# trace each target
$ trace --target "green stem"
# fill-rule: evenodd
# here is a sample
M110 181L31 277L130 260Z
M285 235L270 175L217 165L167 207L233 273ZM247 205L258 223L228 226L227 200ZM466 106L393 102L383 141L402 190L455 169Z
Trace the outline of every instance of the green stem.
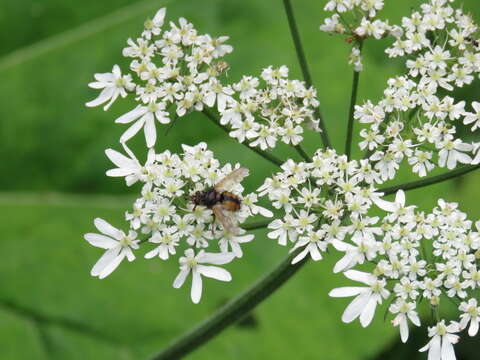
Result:
M302 71L303 77L307 87L313 87L312 80L302 45L299 34L290 0L283 0L284 6L288 21L291 34L294 44L299 63ZM317 107L315 110L315 116L320 120L319 125L322 133L320 133L324 147L328 148L332 146L331 145L323 118L319 108Z
M290 265L292 260L302 249L300 248L293 252L289 255L269 273L244 292L225 305L204 321L172 342L168 347L152 358L154 360L178 359L190 353L217 335L223 330L241 318L274 292L299 270L308 261L308 257L294 265Z
M351 154L352 140L353 136L354 116L355 105L357 101L358 88L360 72L354 70L353 75L353 79L351 95L348 121L345 148L345 153L350 160ZM363 44L363 41L360 40L359 47L359 51L361 52Z
M242 224L241 227L246 230L249 231L258 229L265 228L270 224L271 220L268 220L264 221L260 221L252 223L246 224Z
M306 162L312 162L312 160L311 158L305 151L301 146L300 144L294 146L295 149Z
M455 170L447 172L446 173L431 177L421 180L410 182L398 185L379 189L379 191L385 193L386 195L394 193L401 189L406 191L415 189L430 185L436 184L445 181L458 177L480 168L480 165L475 165L473 166L464 166Z
M280 167L284 162L273 155L267 152L261 150L255 147L253 147L249 146L249 142L248 141L241 143L241 144L245 146L249 149L255 152L262 157L268 161ZM227 127L221 124L215 115L205 108L202 112L213 122L228 134L231 130Z

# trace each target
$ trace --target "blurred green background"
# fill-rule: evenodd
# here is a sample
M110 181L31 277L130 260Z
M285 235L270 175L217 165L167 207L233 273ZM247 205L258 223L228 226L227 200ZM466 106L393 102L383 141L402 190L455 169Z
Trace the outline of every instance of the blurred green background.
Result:
M112 166L102 151L109 147L119 149L118 140L125 127L112 123L115 118L132 108L131 101L119 101L106 113L100 108L88 109L83 104L98 95L86 86L96 72L108 72L116 62L126 69L128 62L120 56L126 39L140 34L144 20L166 4L168 21L184 16L202 33L228 35L235 51L225 59L230 65L229 80L236 81L244 74L257 75L264 66L288 64L292 77L301 78L281 0L180 0L176 1L88 0L0 0L0 162L5 165L0 180L0 254L0 359L146 359L234 296L275 265L286 253L286 249L278 246L259 230L255 241L244 246L245 256L228 267L235 280L227 284L206 280L201 304L193 305L188 297L189 285L177 291L170 286L177 272L177 263L142 260L123 264L109 277L101 281L89 275L90 268L102 253L83 241L83 233L94 231L93 218L99 216L124 229L123 214L129 207L139 187L127 188L120 179L107 178L103 173ZM415 358L418 347L427 337L422 329L418 345L397 347L398 331L384 322L381 310L371 326L363 330L358 323L344 325L339 318L349 301L327 297L328 290L347 283L341 275L331 275L335 256L306 267L241 323L230 328L189 357L194 359L392 359L407 356ZM343 147L352 72L346 63L349 47L340 39L317 31L325 15L322 9L326 1L292 0L328 130L338 150ZM251 191L276 169L228 138L202 116L194 114L180 120L166 137L162 128L156 152L169 148L178 152L181 143L193 144L206 140L221 161L238 161L253 170L245 185ZM439 196L458 202L473 220L479 217L478 173L467 177L409 193L407 199L425 210L431 209ZM386 59L382 52L387 42L367 42L365 46L365 72L361 74L359 98L376 100L380 97L387 78L402 70L400 62ZM382 15L396 22L419 0L389 1ZM479 84L465 88L459 96L478 100ZM477 22L480 17L477 0L467 0L463 8L474 11ZM319 145L319 136L309 135L306 147L311 153ZM145 142L139 135L133 148L141 155ZM298 158L290 149L281 148L278 156ZM398 181L413 178L403 175Z

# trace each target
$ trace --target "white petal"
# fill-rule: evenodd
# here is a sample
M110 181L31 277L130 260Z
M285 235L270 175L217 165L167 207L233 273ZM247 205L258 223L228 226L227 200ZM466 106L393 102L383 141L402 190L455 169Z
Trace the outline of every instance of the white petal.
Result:
M187 277L190 272L189 268L188 270L181 270L180 272L175 279L173 283L173 287L176 288L180 288L184 283Z
M398 190L396 194L395 201L396 203L401 205L403 207L405 204L405 194L403 190Z
M145 120L144 132L146 141L146 144L148 148L152 148L155 144L157 135L155 125L153 114L149 113L145 115L146 119Z
M114 227L104 220L100 218L95 218L94 220L94 224L96 227L100 232L113 238L119 240L123 237L124 233L120 230Z
M254 235L252 234L248 234L250 235L246 235L238 237L235 238L235 242L240 243L246 243L252 241L254 239Z
M111 261L110 261L99 275L99 279L103 279L109 275L115 270L125 257L126 253L124 252L120 252L120 254Z
M166 8L160 8L162 9L158 10L153 19L154 22L159 23L163 23L163 21L165 17L166 12Z
M203 253L202 255L198 256L197 261L200 263L207 263L209 264L220 265L228 263L234 259L235 255L232 253Z
M357 296L347 307L342 316L342 321L346 323L349 323L356 319L361 313L365 306L368 302L369 298L368 294L364 294Z
M366 291L368 289L364 287L339 287L341 288L336 288L330 291L328 295L332 297L349 297L358 295Z
M477 333L479 329L479 323L478 318L474 318L476 319L472 319L470 325L468 332L469 336L473 337L476 336Z
M375 297L371 296L370 297L368 303L367 303L362 312L360 316L360 322L362 326L363 327L367 327L371 322L375 313L375 311L377 304Z
M392 212L396 211L397 207L396 203L394 202L385 201L385 200L379 198L375 198L371 200L375 203L375 205L378 207L383 210L388 212Z
M126 177L126 176L134 174L137 170L136 168L118 168L114 169L111 169L106 171L106 175L112 177Z
M454 169L456 165L457 159L456 153L450 152L448 157L447 164L447 168L450 170Z
M144 120L140 119L139 119L124 132L120 138L120 142L123 143L124 143L137 134L144 124Z
M334 273L338 273L343 271L351 267L356 263L352 260L354 259L354 254L352 253L346 253L335 265L333 271Z
M91 271L91 275L94 276L99 276L107 265L116 258L119 253L121 249L121 247L116 247L106 251L99 259L95 265L93 267Z
M157 247L152 250L146 253L144 256L146 259L150 259L158 255L159 251L159 247Z
M115 120L115 123L120 123L124 124L129 123L139 118L144 114L147 112L147 107L139 105L137 107L132 110L121 116Z
M198 271L194 270L192 270L192 279L191 296L192 302L196 304L200 301L202 293L202 279Z
M118 245L118 242L107 236L99 234L92 233L88 233L84 235L85 240L89 242L93 246L105 249L110 249Z
M305 258L305 257L308 253L309 252L307 248L305 248L291 261L291 265L293 265L297 263L303 259Z
M454 360L456 359L453 346L446 338L445 335L442 339L441 352L441 359L444 360Z
M429 344L428 360L438 360L440 359L441 351L441 339L439 335L435 335L432 339Z
M409 334L409 330L407 322L405 316L400 322L399 326L400 328L401 341L404 343L406 343L408 339Z
M266 217L273 217L274 213L269 210L263 207L257 206L258 213L263 216Z
M114 163L117 167L122 168L133 168L137 166L137 162L115 150L109 148L109 149L104 150L106 155L112 163Z
M197 268L199 273L207 277L226 282L231 281L232 278L230 273L226 270L222 268L214 266L210 266L200 265Z
M321 253L320 252L318 248L315 244L310 244L310 245L306 247L310 250L310 254L311 256L314 261L318 261L322 259Z
M365 284L369 284L370 281L372 277L373 276L369 273L363 272L355 270L349 270L343 273L348 278L355 281L361 282Z
M412 314L411 312L409 315L409 317L410 321L416 326L421 326L421 323L419 318L417 314L417 313Z
M114 91L113 88L107 88L103 89L99 96L95 99L85 104L88 107L94 107L102 104L108 101L112 96Z

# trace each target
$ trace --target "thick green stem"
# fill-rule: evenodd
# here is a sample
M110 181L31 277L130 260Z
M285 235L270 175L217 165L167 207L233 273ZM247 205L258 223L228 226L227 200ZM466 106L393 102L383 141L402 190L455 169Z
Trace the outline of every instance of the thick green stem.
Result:
M357 101L357 97L359 81L360 72L354 70L353 75L353 79L351 95L348 121L345 148L345 153L350 160L351 154L352 140L353 136L354 114L355 106ZM359 46L360 53L363 45L363 41L360 41Z
M256 152L259 155L270 162L280 167L284 162L273 155L267 152L261 150L255 147L253 147L249 146L249 142L248 141L246 142L240 143L245 146L252 151ZM204 109L203 112L208 118L228 134L231 130L227 127L221 124L215 115L211 113L208 109Z
M292 266L291 264L292 259L303 249L300 248L289 255L269 273L251 287L221 308L211 316L197 326L180 337L158 354L153 357L154 360L178 359L188 354L205 343L218 334L227 327L241 318L274 292L299 270L308 261L309 257Z
M400 189L405 191L419 188L435 184L455 178L463 175L480 168L480 165L475 165L473 166L465 166L452 171L446 172L446 173L431 177L421 180L415 181L393 186L379 189L382 192L388 195L394 193Z
M265 228L270 224L271 220L266 220L264 221L260 221L252 223L244 224L241 225L242 228L248 231L264 228Z
M296 52L303 76L305 82L308 88L312 86L312 80L302 45L299 34L290 0L283 0L284 6L288 21L291 34L295 47ZM317 107L315 110L315 116L320 120L319 125L322 133L320 133L324 147L328 148L332 146L331 145L323 118L319 108Z
M300 155L306 162L312 162L312 160L311 158L300 145L295 145L294 147L296 150Z

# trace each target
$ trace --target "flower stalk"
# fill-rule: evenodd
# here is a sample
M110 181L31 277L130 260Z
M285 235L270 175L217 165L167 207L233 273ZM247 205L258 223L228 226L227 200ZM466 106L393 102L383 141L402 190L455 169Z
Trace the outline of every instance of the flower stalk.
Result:
M300 38L294 15L290 0L283 0L284 6L287 17L290 30L294 44L297 56L301 69L305 83L309 87L313 85L311 76ZM319 125L321 132L320 134L322 139L322 142L325 148L331 148L331 143L327 131L326 126L321 113L318 107L315 110L315 116L320 120Z
M405 191L410 190L416 189L427 186L432 185L449 180L462 176L479 168L480 165L476 165L472 166L464 166L452 171L446 172L446 173L424 179L393 186L389 187L382 188L379 190L387 195L395 193L400 189Z
M353 79L351 95L349 112L349 116L347 126L346 140L345 147L345 152L346 156L350 159L351 155L352 141L353 137L354 119L354 115L355 105L357 101L357 96L359 83L360 71L353 70ZM363 44L363 40L360 40L358 48L361 54Z

